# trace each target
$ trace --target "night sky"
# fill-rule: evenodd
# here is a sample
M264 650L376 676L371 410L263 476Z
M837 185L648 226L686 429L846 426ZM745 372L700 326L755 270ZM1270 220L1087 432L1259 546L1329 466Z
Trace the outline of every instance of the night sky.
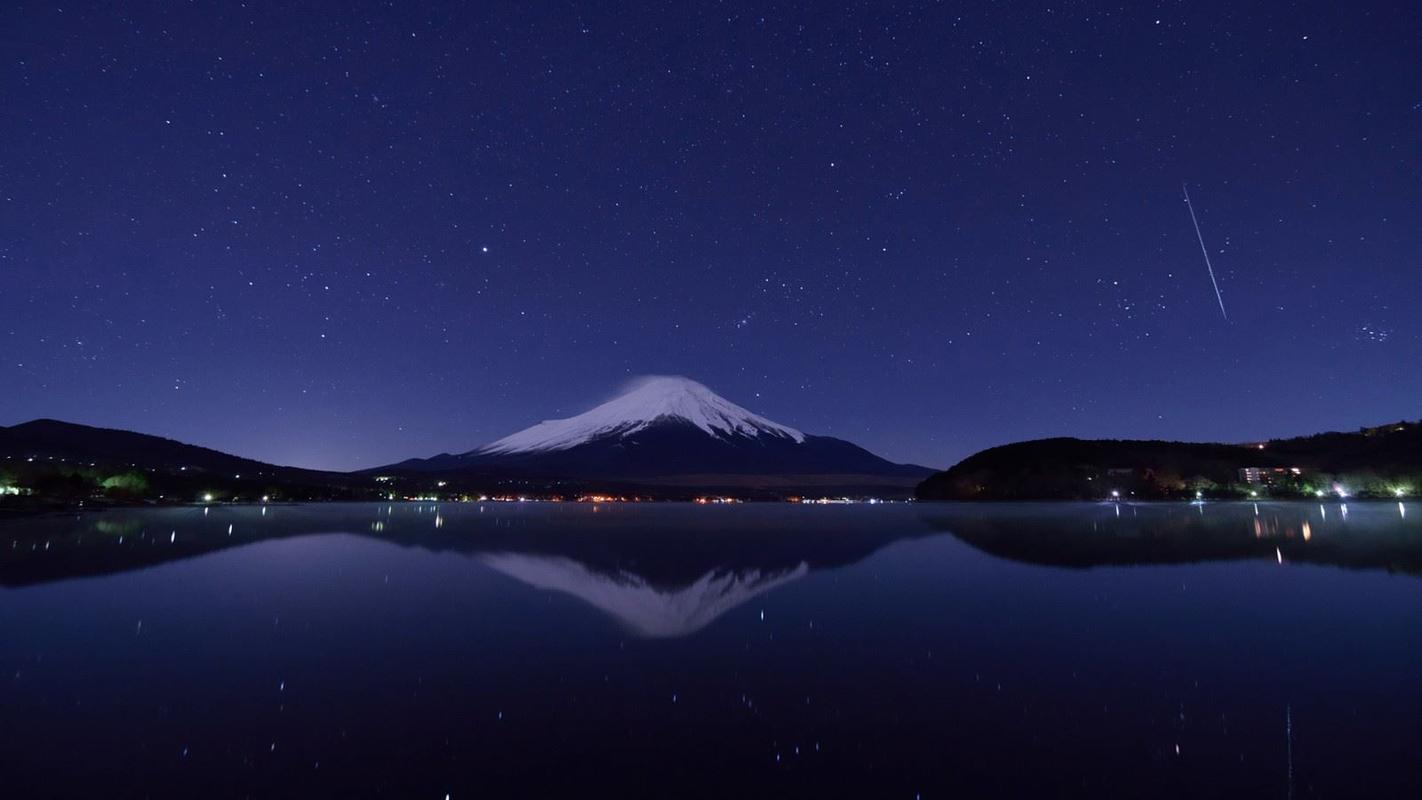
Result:
M850 439L890 458L943 467L984 446L1049 435L1245 440L1422 417L1422 7L1414 3L918 4L553 4L222 4L5 4L0 16L0 425L42 416L155 433L279 463L348 469L475 446L540 420L580 412L638 374L685 374L779 423ZM1187 181L1229 317L1222 318L1180 188Z

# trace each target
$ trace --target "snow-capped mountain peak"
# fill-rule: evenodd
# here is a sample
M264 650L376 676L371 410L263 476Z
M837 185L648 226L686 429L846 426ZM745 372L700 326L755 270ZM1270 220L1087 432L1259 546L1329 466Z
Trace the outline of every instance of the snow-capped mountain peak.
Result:
M771 421L725 399L698 382L679 376L650 376L636 382L623 394L582 414L565 419L545 421L475 450L477 455L501 455L566 450L596 439L611 435L625 436L644 429L659 420L687 422L714 437L744 436L753 437L767 436L787 438L799 443L805 440L804 434L797 430Z

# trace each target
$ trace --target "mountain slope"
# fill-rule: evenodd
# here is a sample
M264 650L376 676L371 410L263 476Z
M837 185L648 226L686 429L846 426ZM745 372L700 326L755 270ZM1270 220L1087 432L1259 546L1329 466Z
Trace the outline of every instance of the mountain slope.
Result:
M689 475L712 476L850 475L901 482L930 474L928 468L891 463L845 440L807 434L759 416L725 399L695 381L679 377L655 377L642 380L621 395L582 414L567 419L546 421L467 453L407 461L381 470L460 472L509 472L522 475L550 475L605 479L647 479Z
M480 455L504 455L565 450L608 436L626 437L644 430L661 420L680 420L708 435L722 438L774 436L803 442L806 436L797 430L772 422L722 398L701 384L683 378L655 377L639 381L627 392L587 412L568 419L546 421L472 451Z
M38 419L9 427L0 427L0 456L41 460L53 460L164 469L186 468L218 472L269 472L294 469L282 467L160 437L123 430L96 427L50 419Z
M1407 494L1422 484L1422 423L1400 422L1347 433L1328 433L1250 444L1237 444L1059 438L1014 443L984 450L925 480L915 492L920 500L953 500L1101 499L1113 491L1140 498L1189 498L1200 492L1208 496L1247 496L1251 490L1281 496L1314 496L1316 492L1361 494L1389 497L1401 488ZM1267 473L1257 484L1249 485L1239 472L1250 467Z

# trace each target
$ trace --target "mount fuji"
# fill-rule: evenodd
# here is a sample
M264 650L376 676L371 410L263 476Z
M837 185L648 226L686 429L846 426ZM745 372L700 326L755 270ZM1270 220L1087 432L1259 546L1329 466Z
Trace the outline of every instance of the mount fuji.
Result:
M791 486L908 485L933 471L919 466L893 463L847 441L831 437L810 435L756 414L720 396L695 380L674 376L652 376L638 380L619 396L575 417L546 421L467 452L411 460L380 469L386 471L507 473L521 476L562 477L589 480L616 480L686 486Z

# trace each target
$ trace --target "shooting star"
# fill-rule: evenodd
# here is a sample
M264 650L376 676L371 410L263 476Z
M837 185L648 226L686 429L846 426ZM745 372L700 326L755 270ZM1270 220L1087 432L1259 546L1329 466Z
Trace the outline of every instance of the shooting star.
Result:
M1228 322L1228 316L1223 303L1222 297L1208 254L1193 207L1190 201L1186 185L1182 183L1182 189L1197 237L1202 250L1209 275L1223 318Z

